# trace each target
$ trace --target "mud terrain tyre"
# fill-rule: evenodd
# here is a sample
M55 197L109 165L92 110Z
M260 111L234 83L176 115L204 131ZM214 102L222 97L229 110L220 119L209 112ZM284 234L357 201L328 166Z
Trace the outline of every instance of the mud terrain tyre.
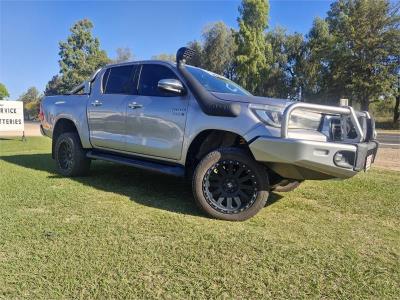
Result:
M211 152L204 157L196 167L193 178L192 185L194 196L197 204L205 213L214 218L232 221L242 221L250 218L257 214L265 205L269 194L269 187L268 176L265 168L248 155L245 151L235 148L221 148Z
M67 132L60 135L57 139L55 147L55 156L56 166L58 173L62 175L67 177L71 177L82 176L87 174L90 168L91 160L86 157L86 151L82 147L79 137L77 133Z

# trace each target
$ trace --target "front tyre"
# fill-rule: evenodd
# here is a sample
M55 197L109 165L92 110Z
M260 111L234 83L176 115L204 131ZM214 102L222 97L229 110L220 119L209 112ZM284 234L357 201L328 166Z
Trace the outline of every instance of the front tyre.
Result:
M77 133L67 132L60 135L57 139L55 147L55 154L56 166L57 170L61 175L69 177L82 176L87 174L90 168L91 160L86 157L86 151L82 147L79 137Z
M224 220L235 221L242 221L250 218L265 206L269 193L269 187L268 178L266 170L249 156L246 152L236 148L222 148L211 152L203 158L196 168L193 178L193 190L196 202L202 210L212 217Z

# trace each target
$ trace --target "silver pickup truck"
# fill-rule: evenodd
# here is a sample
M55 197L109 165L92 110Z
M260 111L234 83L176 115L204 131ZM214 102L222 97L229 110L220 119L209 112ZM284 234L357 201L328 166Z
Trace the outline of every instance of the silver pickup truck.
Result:
M367 112L357 112L348 106L335 107L254 96L235 83L219 75L186 64L187 59L193 55L193 50L182 48L177 51L177 63L158 61L141 61L109 65L99 70L89 79L73 90L70 94L45 97L41 104L40 116L42 133L53 139L52 152L59 173L66 176L80 176L86 174L93 159L104 160L177 176L186 176L192 180L193 191L196 202L208 215L216 218L235 221L248 219L264 207L270 191L291 191L302 181L352 177L362 170L367 170L374 160L378 146L373 120Z

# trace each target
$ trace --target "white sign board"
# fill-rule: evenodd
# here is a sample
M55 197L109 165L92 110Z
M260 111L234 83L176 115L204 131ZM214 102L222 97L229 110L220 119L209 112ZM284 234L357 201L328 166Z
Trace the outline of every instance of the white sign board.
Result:
M17 131L24 132L24 123L23 102L21 101L0 101L0 132L5 131Z

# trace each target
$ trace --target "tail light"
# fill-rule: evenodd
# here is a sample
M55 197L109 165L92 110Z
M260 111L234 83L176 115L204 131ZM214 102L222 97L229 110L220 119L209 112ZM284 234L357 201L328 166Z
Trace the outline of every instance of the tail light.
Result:
M42 121L40 122L44 121L44 115L42 105L42 103L40 103L39 114L38 116L40 121Z

